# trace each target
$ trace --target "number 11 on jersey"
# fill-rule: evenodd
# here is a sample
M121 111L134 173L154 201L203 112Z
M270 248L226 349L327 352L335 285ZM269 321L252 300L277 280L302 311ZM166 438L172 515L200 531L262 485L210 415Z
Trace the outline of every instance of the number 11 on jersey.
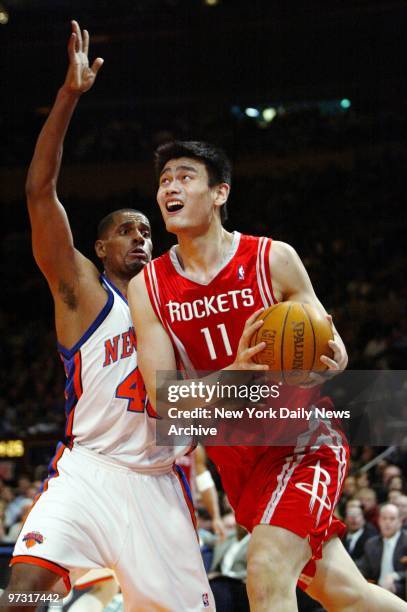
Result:
M212 360L216 360L217 356L212 338L210 331L208 327L207 327L200 330L203 335L204 335L209 353ZM227 356L232 356L232 350L227 332L225 325L223 323L216 326L222 338Z

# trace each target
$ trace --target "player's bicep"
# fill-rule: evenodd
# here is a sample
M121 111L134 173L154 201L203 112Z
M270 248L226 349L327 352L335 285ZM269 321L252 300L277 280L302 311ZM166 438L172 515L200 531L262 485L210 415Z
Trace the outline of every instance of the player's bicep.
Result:
M137 354L139 367L152 405L156 409L156 375L158 371L172 372L176 370L176 361L173 347L170 339L166 331L157 317L151 305L145 283L143 271L130 281L128 292L128 299L137 339Z
M306 269L300 258L294 249L289 245L283 242L273 241L272 247L270 251L270 261L271 273L273 280L274 290L282 301L288 301L303 302L311 304L326 315L325 309L317 297Z

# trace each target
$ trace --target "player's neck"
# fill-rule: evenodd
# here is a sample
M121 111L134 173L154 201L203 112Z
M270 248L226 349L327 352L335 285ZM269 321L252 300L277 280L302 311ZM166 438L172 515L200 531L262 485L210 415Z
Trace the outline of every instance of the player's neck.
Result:
M214 227L210 227L207 232L198 236L186 236L182 234L178 235L178 240L177 255L183 269L190 277L194 278L200 282L205 282L208 278L212 277L213 273L222 266L222 262L226 260L231 248L233 240L233 234L226 231L221 225Z
M104 274L109 281L120 291L123 296L127 299L127 295L128 285L130 281L130 279L120 277L110 271L105 270Z

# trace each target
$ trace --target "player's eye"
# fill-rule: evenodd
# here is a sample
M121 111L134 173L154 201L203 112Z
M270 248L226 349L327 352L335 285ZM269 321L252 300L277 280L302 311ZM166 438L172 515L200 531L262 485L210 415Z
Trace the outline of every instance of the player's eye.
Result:
M192 180L192 176L190 175L185 175L181 178L183 178L183 181L188 182L191 180Z
M165 185L169 184L170 181L168 177L163 177L161 180L161 185Z

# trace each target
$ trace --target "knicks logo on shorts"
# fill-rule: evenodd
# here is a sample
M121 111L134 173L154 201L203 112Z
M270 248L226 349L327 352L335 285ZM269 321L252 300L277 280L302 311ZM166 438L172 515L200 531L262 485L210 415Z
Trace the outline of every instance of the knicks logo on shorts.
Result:
M208 593L203 593L202 595L202 599L204 607L209 607L209 598Z
M320 462L319 460L315 466L311 466L308 468L314 470L314 478L312 484L306 483L296 483L295 486L302 491L311 496L309 508L312 515L316 501L319 502L319 508L316 520L316 527L319 523L323 509L326 508L329 512L332 508L332 504L328 496L328 487L331 482L330 474L320 466Z
M23 536L23 542L25 542L27 548L31 548L32 547L36 544L42 544L44 540L44 538L42 534L38 532L29 532Z

